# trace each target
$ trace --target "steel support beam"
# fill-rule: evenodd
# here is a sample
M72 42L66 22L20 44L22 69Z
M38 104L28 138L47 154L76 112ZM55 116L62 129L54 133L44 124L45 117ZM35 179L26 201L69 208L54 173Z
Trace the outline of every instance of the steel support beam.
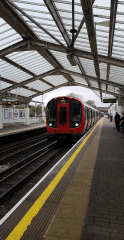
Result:
M17 83L13 81L6 78L0 77L0 79L4 82L11 84L13 85L10 87L14 87L12 88L15 89L15 84ZM31 88L32 91L37 93L41 93L41 92L35 89ZM27 86L23 86L22 84L22 88L27 89L25 90L30 90ZM3 92L4 92L9 89L7 88L4 89L0 91ZM52 86L53 86L53 85L52 84ZM11 90L12 90L13 89L11 89Z
M31 21L44 31L49 35L56 41L60 44L63 45L63 44L50 33L45 29L38 23L22 10L15 4L10 0L7 0L12 6L13 7L19 11ZM43 52L41 49L37 49L37 50L40 54L40 55L44 56L45 59L47 58L47 60L50 59L49 61L51 65L55 66L59 67L57 66L61 67L57 61L47 50L43 49ZM26 34L27 38L31 39L31 38L33 39L34 38L38 40L36 35L34 35L32 31L27 27L26 30L27 31ZM11 60L7 60L7 57L6 60L7 61L11 64L17 67L18 67L16 63L12 62ZM19 22L19 18L21 19L17 14L16 12L15 12L12 14L16 16L14 17L18 19ZM69 81L73 81L73 79L69 76L64 77ZM17 30L19 29L17 29L16 20L15 23L12 27L18 32ZM20 69L26 72L30 74L31 72L29 73L29 71L25 69L20 66ZM10 6L6 3L9 7L9 11L14 11ZM22 43L21 47L25 45L25 41L22 41L24 42L20 42ZM30 45L30 40L28 40L28 49ZM7 17L6 21L9 23L9 17ZM48 83L48 85L49 85L53 87L53 85ZM11 52L13 52L12 46L11 48ZM31 74L31 75L35 77L35 74ZM40 80L44 82L43 79L40 78ZM25 27L25 23L21 20L24 25ZM32 33L32 35L31 37L29 33ZM3 1L4 0L0 0L2 3ZM4 57L5 57L5 55L1 56ZM47 56L46 58L45 57L46 56ZM5 58L4 59L5 61Z
M78 84L78 85L75 83L73 83L73 86L81 86L82 87L89 88L89 87L83 84L79 83ZM114 93L114 95L112 92L108 91L105 93L112 95L116 96L114 97L119 97L119 94ZM99 91L99 89L94 87L92 87L92 90L97 91ZM101 92L104 93L104 90L101 89Z
M42 95L48 92L50 92L59 88L66 86L70 86L68 82L63 84L62 84L49 89L44 91L40 94L36 94L32 97L34 98L40 95ZM27 97L29 98L23 98L22 102L24 101L28 101L26 100L31 99L31 97Z
M61 73L67 73L69 75L73 75L78 77L87 79L88 80L97 82L97 78L95 77L90 76L85 74L82 74L71 71L64 69L59 69L58 71ZM124 89L124 85L120 84L110 81L104 80L105 79L100 79L101 83L104 83L105 85L108 84L111 86L112 86Z
M91 50L93 57L94 65L97 78L98 82L99 89L100 93L101 101L102 99L101 87L100 78L100 74L99 63L97 47L96 36L95 24L94 23L93 10L91 1L86 1L85 3L85 0L81 0L82 10L83 8L84 17L87 29L89 39Z
M6 57L5 58L4 56L0 58L4 61L5 61L10 64L19 69L28 74L32 76L35 76L35 74L23 67L19 64L18 64L15 62Z
M57 71L55 69L44 73L37 76L35 76L24 81L19 83L15 83L14 86L11 86L5 89L10 90L17 88L18 87L22 87L26 85L27 84L40 79L41 78L51 75ZM5 91L3 90L1 90L1 93ZM46 83L47 85L47 80ZM41 92L40 94L42 94ZM49 86L49 83L48 84Z
M83 25L85 21L84 20L84 16L80 24L76 34L75 35L74 41L76 41L77 38L80 32ZM94 4L95 0L93 0L92 2L92 6Z
M5 0L0 0L0 17L4 19L4 21L6 21L22 38L24 34L28 37L27 38L31 39L35 39L36 37L35 35L26 24L20 17L17 13L18 12L15 12Z
M108 57L111 57L112 55L113 42L114 38L115 25L116 19L117 8L117 4L118 0L111 0L111 5L110 20L109 34L109 38L108 53ZM107 64L107 71L106 80L109 80L110 70L110 64ZM107 89L107 84L106 86L106 91Z
M36 50L36 51L40 49L47 49L55 51L60 52L67 54L68 50L68 49L62 46L52 43L40 40L32 40L30 41L21 41L6 48L2 50L0 50L0 58L4 56L13 52L26 51ZM102 55L98 54L99 62L101 62L115 66L124 68L124 60L116 59L118 58L109 57ZM93 60L93 57L91 53L89 52L84 51L74 48L73 51L73 53L78 57Z
M25 72L29 74L34 77L37 77L37 75L36 75L30 71L26 69L20 65L9 59L5 57L1 57L1 59L16 67ZM1 76L1 80L5 82L7 82L13 85L13 90L15 87L16 82L15 84L15 82L8 79L2 78ZM47 84L52 87L54 86L50 83L41 78L39 78L40 81L45 83L46 84ZM41 92L37 90L33 88L32 87L32 91L36 92L40 92L39 93ZM23 85L22 86L22 87L29 90L29 88Z
M62 68L62 66L54 57L47 49L39 49L38 51L40 54L41 55L53 66L57 71L58 68ZM71 77L71 76L66 75L64 76L68 82L73 82L74 81Z
M84 69L79 59L80 58L76 58L78 59L78 65L81 71L81 72L85 79L90 89L91 88L92 89L91 85L87 77L86 76L85 70ZM81 74L80 73L80 75L81 75Z
M5 0L8 1L9 4L23 14L23 16L24 16L29 19L29 20L35 24L47 34L57 42L61 45L65 45L63 44L53 35L49 32L36 21L31 17L24 11L20 8L14 3L10 0ZM36 38L37 38L36 34L35 37ZM0 1L5 1L3 0L2 0ZM29 29L28 30L29 32Z
M48 9L51 15L60 31L63 37L63 38L65 41L68 47L70 46L71 42L70 38L69 37L65 27L64 26L59 14L58 13L55 5L53 1L49 0L44 0L44 2Z

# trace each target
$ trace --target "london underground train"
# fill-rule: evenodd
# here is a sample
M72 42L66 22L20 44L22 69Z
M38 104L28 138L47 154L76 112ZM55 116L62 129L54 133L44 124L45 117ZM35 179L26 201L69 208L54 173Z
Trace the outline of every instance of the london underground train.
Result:
M70 140L75 140L79 139L86 130L90 127L97 121L100 119L101 115L99 111L92 107L84 103L83 103L78 99L74 97L63 96L61 97L54 98L48 102L46 110L46 119L47 135L47 139L50 140L54 139L61 140L65 140L63 139Z

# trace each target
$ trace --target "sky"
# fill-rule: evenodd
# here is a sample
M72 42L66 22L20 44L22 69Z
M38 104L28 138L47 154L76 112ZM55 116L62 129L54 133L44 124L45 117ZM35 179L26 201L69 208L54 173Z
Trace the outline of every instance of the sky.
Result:
M46 106L47 102L53 98L56 97L61 96L65 96L70 93L72 92L76 94L81 94L79 95L83 96L85 103L88 100L92 100L94 101L96 106L99 107L107 107L111 104L106 104L102 103L100 98L91 90L90 89L76 86L72 86L67 87L63 87L50 92L43 95L43 98L44 106ZM36 97L32 100L36 101L38 101L42 102L42 96L38 96L40 97ZM105 93L101 95L103 96L103 98L105 97ZM106 97L110 97L110 95L106 95Z

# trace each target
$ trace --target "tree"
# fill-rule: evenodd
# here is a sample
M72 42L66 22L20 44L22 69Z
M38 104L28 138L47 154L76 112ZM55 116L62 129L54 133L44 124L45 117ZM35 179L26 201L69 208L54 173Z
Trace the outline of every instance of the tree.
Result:
M29 112L30 117L34 117L35 115L35 106L34 105L30 105Z
M96 107L95 101L91 100L89 100L85 102L87 103L87 104L91 106Z
M72 92L72 93L67 94L67 96L75 97L79 99L83 102L84 102L84 99L82 95L78 94L76 94Z
M40 104L38 104L36 108L36 110L37 116L42 113L42 108Z

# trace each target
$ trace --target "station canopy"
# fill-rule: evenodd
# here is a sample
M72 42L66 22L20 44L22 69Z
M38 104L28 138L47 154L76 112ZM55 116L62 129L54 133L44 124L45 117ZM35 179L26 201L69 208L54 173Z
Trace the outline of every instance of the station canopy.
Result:
M115 0L34 0L0 0L0 95L1 99L17 98L21 102L30 102L33 98L63 86L81 86L93 90L102 100L104 92L117 98L123 97L124 89L124 0L121 1ZM74 22L73 19L73 12L72 8L73 2L74 1Z

